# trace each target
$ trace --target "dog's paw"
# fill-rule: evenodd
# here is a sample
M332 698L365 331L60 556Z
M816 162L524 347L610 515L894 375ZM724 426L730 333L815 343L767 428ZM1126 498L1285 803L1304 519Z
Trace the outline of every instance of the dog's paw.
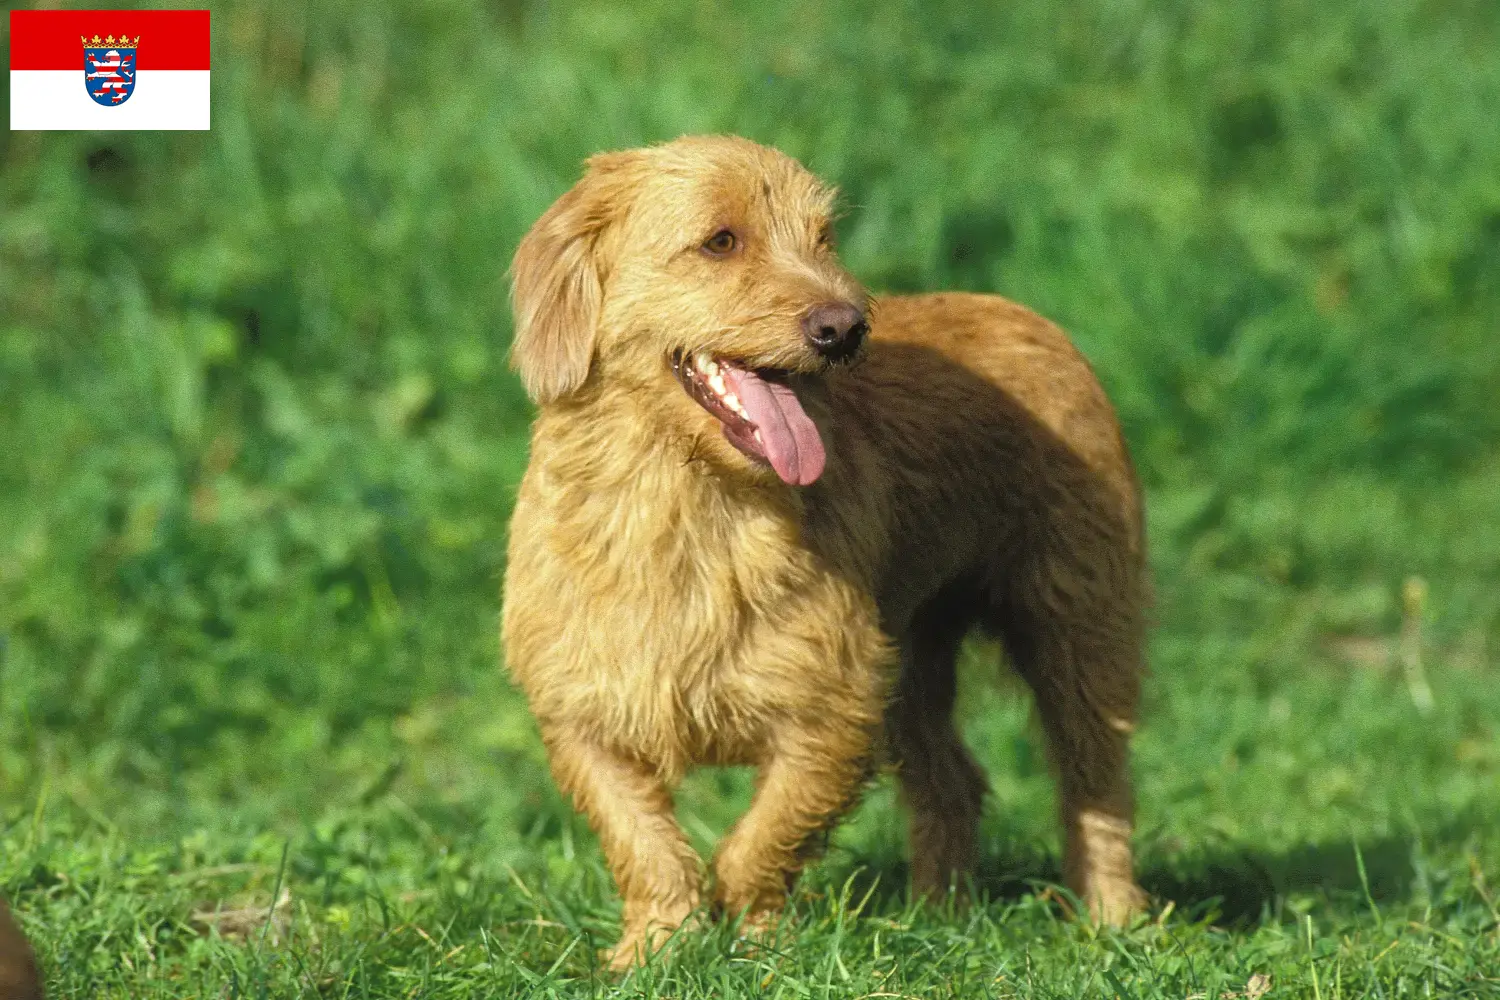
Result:
M774 941L782 921L782 913L778 911L766 911L748 913L741 917L735 927L735 935L730 946L731 954L739 957L752 958L757 957L770 947Z
M646 963L653 955L664 954L671 932L661 928L654 928L649 931L627 933L615 947L601 952L601 956L610 972L622 974Z
M1131 880L1108 879L1099 881L1092 885L1084 896L1088 909L1089 918L1094 924L1119 928L1129 925L1136 917L1145 912L1147 903L1147 895Z
M626 936L615 947L601 950L599 956L605 967L612 973L623 974L643 963L650 953L643 936Z
M653 920L640 927L627 927L619 943L614 948L601 951L601 959L613 973L623 973L646 963L653 955L664 958L681 934L692 930L699 926L702 919L700 913L694 912L679 920L672 922L662 919Z

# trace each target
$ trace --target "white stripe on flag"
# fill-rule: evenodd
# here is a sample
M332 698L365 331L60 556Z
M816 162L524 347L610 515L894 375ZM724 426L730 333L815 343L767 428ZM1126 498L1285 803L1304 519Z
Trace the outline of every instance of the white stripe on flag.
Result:
M10 123L11 130L208 130L210 114L210 70L138 70L135 88L128 100L117 106L99 105L87 94L82 66L75 70L11 70Z

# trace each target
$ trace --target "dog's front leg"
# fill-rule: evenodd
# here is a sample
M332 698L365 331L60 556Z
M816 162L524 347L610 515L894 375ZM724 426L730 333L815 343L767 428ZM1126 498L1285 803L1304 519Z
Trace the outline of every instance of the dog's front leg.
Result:
M624 902L622 940L608 957L612 968L620 971L640 962L689 917L700 902L701 860L687 841L674 816L671 792L661 778L641 763L577 738L560 737L546 740L551 766L557 783L587 817L597 837Z
M789 740L779 741L759 772L756 792L750 808L721 843L714 859L716 904L730 916L744 914L748 928L765 927L781 909L801 869L821 849L821 837L854 802L869 771L871 736L867 727L850 725L798 732Z

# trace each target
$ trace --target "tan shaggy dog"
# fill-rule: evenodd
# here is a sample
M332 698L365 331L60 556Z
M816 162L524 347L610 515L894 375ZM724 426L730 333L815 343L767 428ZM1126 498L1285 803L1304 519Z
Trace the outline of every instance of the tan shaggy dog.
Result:
M705 903L761 928L781 910L795 876L883 758L894 764L910 820L913 891L941 894L972 865L986 780L954 729L955 657L971 626L1002 638L1009 660L1031 687L1060 784L1067 884L1101 921L1122 922L1142 903L1132 876L1128 741L1137 711L1147 588L1139 491L1113 411L1086 362L1055 325L994 295L946 294L871 299L839 262L830 241L833 192L788 156L740 138L698 137L590 158L585 176L538 220L513 259L514 363L539 410L511 527L503 627L505 658L537 718L556 781L590 820L624 899L624 933L612 963L627 968ZM699 860L674 819L672 789L690 766L752 764L759 773L753 804L716 850L709 896Z

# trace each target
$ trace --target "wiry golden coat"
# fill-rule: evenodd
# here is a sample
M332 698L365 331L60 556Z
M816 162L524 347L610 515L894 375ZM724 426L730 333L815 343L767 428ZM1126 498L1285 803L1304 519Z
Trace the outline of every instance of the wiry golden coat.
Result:
M953 729L954 663L961 639L975 625L1003 638L1010 660L1033 689L1061 786L1068 884L1100 919L1121 921L1141 902L1131 874L1127 742L1137 711L1146 585L1139 493L1112 410L1086 363L1054 325L1002 298L961 293L870 299L839 263L827 238L832 192L787 156L741 139L708 137L591 158L586 176L534 225L513 261L516 365L540 409L511 527L503 627L506 661L538 719L555 777L595 828L625 901L624 932L614 963L627 966L704 903L701 864L672 817L671 788L694 764L753 764L760 770L755 801L713 858L713 904L758 923L776 912L822 833L851 805L880 756L895 762L911 821L914 889L941 893L972 864L984 778ZM674 377L670 359L683 353L723 360L789 384L824 445L827 466L812 485L794 487L726 441L718 422ZM801 324L810 309L831 301L867 310L873 332L852 365L832 365L809 346ZM706 239L732 232L733 253L702 252Z

